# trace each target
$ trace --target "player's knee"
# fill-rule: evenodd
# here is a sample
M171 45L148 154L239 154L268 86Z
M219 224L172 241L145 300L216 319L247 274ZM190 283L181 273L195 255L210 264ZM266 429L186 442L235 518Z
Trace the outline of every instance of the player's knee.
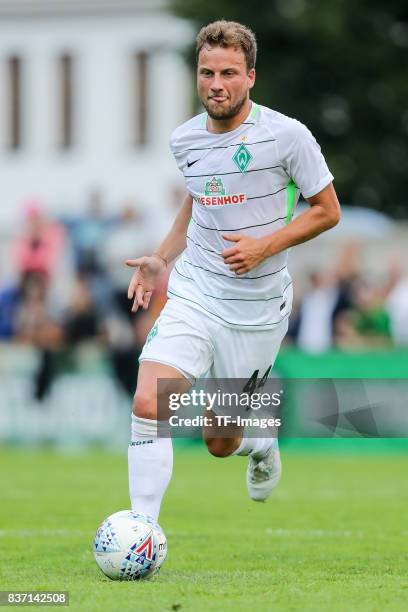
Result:
M137 390L134 396L132 409L134 415L141 418L150 419L157 419L157 399L156 395L155 390L151 391L145 391Z
M220 458L224 458L230 456L234 450L233 441L231 440L219 438L212 438L204 440L211 455Z

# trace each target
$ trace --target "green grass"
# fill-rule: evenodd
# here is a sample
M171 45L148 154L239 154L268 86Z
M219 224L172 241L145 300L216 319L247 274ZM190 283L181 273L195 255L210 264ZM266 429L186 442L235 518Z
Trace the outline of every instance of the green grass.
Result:
M111 582L102 575L94 562L91 547L93 534L101 520L114 511L128 507L126 458L96 452L77 456L63 456L50 452L26 452L0 450L0 590L27 589L70 590L71 610L160 610L203 611L211 610L354 611L379 612L408 609L408 457L404 455L344 455L283 453L284 478L268 504L255 504L247 498L244 478L246 463L245 458L215 459L200 451L180 449L176 455L174 477L163 507L160 521L168 537L169 555L159 577L149 582L123 583Z

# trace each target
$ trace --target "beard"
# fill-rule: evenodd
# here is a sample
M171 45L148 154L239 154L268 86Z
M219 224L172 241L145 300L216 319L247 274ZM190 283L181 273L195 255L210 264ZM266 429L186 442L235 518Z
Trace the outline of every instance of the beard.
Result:
M241 110L246 102L248 97L246 92L241 99L236 102L233 106L229 105L230 106L224 105L226 104L217 105L216 109L210 107L208 99L201 101L206 110L208 114L212 119L219 120L227 120L231 119L237 115Z

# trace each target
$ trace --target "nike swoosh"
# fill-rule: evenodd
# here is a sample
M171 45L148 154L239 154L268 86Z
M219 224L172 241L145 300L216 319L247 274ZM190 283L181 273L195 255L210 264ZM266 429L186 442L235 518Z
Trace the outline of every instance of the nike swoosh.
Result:
M191 167L193 165L200 160L198 159L195 160L191 162L190 163L187 159L187 167Z

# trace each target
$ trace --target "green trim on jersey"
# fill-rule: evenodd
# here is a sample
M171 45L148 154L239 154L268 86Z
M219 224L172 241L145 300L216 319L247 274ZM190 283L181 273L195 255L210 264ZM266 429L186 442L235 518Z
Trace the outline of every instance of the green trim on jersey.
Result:
M250 116L251 119L255 120L257 116L260 109L259 104L258 104L254 102L252 104L252 108Z
M294 211L296 196L296 192L297 188L293 180L290 180L286 188L287 196L287 213L285 223L288 224L292 219Z
M206 128L207 120L207 116L208 116L207 112L203 112L205 113L202 113L202 127L205 128Z

